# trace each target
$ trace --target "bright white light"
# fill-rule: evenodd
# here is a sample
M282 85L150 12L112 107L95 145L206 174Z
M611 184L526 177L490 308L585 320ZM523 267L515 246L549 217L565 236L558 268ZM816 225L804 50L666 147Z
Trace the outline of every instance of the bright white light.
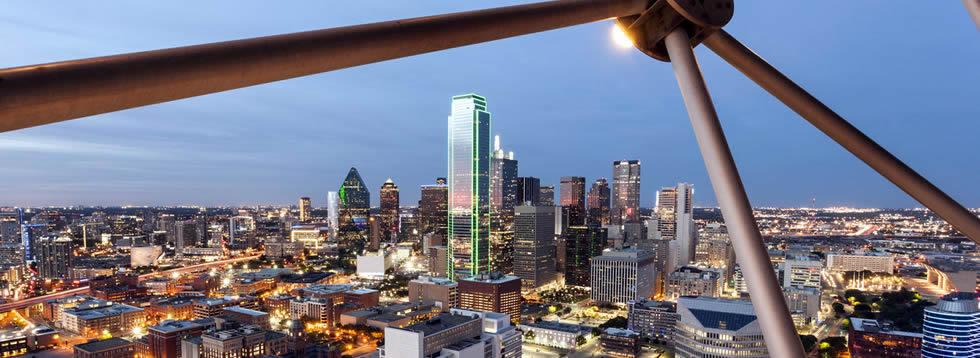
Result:
M619 26L614 24L612 28L612 33L613 41L619 46L624 47L633 47L633 42L627 35Z

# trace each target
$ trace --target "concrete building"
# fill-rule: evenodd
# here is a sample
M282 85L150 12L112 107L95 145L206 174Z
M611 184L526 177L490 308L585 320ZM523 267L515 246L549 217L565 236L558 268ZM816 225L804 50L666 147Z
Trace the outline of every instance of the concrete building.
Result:
M874 320L851 317L848 333L848 351L851 358L921 358L922 334L894 330L891 324L878 322Z
M667 276L665 299L670 300L676 300L683 296L695 296L716 297L720 296L723 282L721 275L718 271L690 266L686 266L678 269Z
M679 358L723 357L769 358L769 353L759 325L751 301L702 297L680 297L677 302L677 310L679 318L675 335L675 356Z
M922 354L923 358L970 357L980 356L980 294L973 292L956 292L942 296L935 306L925 308L923 327Z
M591 258L591 300L602 302L623 303L633 300L642 300L653 296L655 281L654 258L651 252L635 249L626 249L622 250L606 250L599 256Z
M363 255L358 255L356 259L357 275L364 277L383 277L387 271L391 266L392 259L390 254L384 250Z
M268 329L270 328L270 314L266 312L262 311L245 308L237 306L233 306L224 308L221 316L228 317L237 322L245 324L257 326L261 328Z
M460 307L458 283L450 280L436 277L426 276L422 276L417 279L410 281L408 285L409 294L408 298L410 303L421 305L432 305L443 312L447 312L452 308Z
M531 206L521 205L514 208L514 274L521 279L523 289L532 290L554 281L556 277L555 267L554 222L554 208L549 206Z
M447 265L448 251L448 246L437 245L435 246L430 246L428 251L426 253L426 257L429 270L429 275L435 277L447 277L448 263Z
M199 324L189 321L175 321L167 320L148 328L147 341L149 348L149 353L154 358L181 358L181 341L187 338L196 337L202 335L203 326Z
M76 345L73 348L73 358L133 358L135 349L134 343L128 340L114 337L102 340L98 340Z
M637 356L640 351L640 334L629 330L614 328L606 328L600 336L600 345L605 356L616 357L621 357L632 358Z
M878 273L886 273L890 274L894 273L894 257L890 254L886 253L868 252L856 252L851 254L845 253L830 253L826 254L827 270L834 272L843 272L852 271L859 272L865 270Z
M144 309L122 304L110 304L106 306L82 309L76 307L65 310L62 315L63 319L62 325L67 330L85 337L98 337L106 334L117 335L123 333L128 334L132 332L133 328L142 327L147 318Z
M257 309L260 303L259 298L246 295L229 295L221 297L200 299L193 304L194 316L195 319L200 319L214 317L223 313L223 309L227 307L238 306L251 309Z
M268 356L279 356L290 352L287 334L270 331L254 326L247 325L233 328L212 330L204 333L199 337L188 338L182 341L182 358L254 358Z
M483 328L483 321L477 316L463 314L443 313L431 319L405 327L385 327L385 345L379 348L380 358L405 358L444 357L448 355L439 354L445 349L453 350L453 345L467 341L477 340L482 336ZM479 351L484 351L481 346Z
M668 344L673 342L674 333L679 315L676 309L676 303L663 301L641 300L636 301L631 301L627 303L628 313L627 318L628 320L627 329L639 333L641 337L659 340Z
M793 287L800 288L809 288L820 289L822 277L822 263L819 259L802 256L795 256L797 257L788 258L779 265L783 278L783 288L789 288Z
M590 327L553 321L542 321L537 323L527 322L522 323L517 327L526 334L533 331L533 338L525 337L526 342L540 345L565 349L574 349L578 347L576 343L576 338L580 336L586 337L592 332Z
M522 355L522 332L516 329L511 323L511 319L509 315L501 313L457 309L453 309L450 313L462 315L468 315L481 318L483 325L483 332L480 338L490 346L491 355L483 355L487 358L520 358Z
M40 277L47 279L59 279L66 280L71 277L71 269L74 255L72 240L66 237L58 238L50 237L46 237L37 241L35 245L38 271Z
M797 327L802 328L810 327L820 320L821 292L819 289L811 288L789 287L783 289L784 294L790 313L803 318L802 320L795 322Z
M931 283L937 285L941 289L948 292L959 291L963 292L976 291L980 291L980 263L970 261L969 255L964 257L948 258L930 257L927 263L922 265L926 268L927 280Z
M521 279L492 272L490 273L483 273L463 279L457 280L460 297L460 308L470 310L502 313L510 315L511 319L516 322L520 321Z

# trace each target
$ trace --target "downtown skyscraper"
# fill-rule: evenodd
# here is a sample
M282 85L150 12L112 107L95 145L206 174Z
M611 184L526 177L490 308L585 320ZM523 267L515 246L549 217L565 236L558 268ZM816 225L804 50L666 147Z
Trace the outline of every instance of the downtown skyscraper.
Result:
M473 94L452 97L451 113L448 118L448 139L449 159L448 163L449 197L448 207L449 211L447 277L454 280L471 276L487 271L489 267L490 197L490 162L491 146L490 140L491 114L487 110L486 98Z
M389 178L382 186L380 190L380 210L379 214L380 218L380 239L386 241L391 242L397 237L396 233L398 232L400 218L399 213L400 203L398 186Z
M420 233L422 236L433 234L440 236L440 241L445 240L447 231L448 215L448 187L446 178L437 178L436 184L426 185L421 185L421 199L419 200L418 209Z
M490 231L491 252L495 253L490 258L490 271L510 272L513 268L514 209L517 197L517 190L518 162L514 158L513 152L506 154L500 147L500 136L494 136L494 148L491 160L490 203L491 216Z
M370 209L370 195L367 187L356 169L352 167L340 188L339 193L340 205L339 210L339 230L338 234L341 248L345 250L344 254L350 258L359 253L367 241L369 213Z
M676 187L665 187L658 192L656 209L657 227L657 235L654 239L674 240L678 241L679 252L676 262L682 266L693 260L697 243L697 229L693 221L693 185L685 183L678 183Z
M613 213L612 222L616 224L635 222L639 221L640 189L640 167L641 165L639 160L622 160L613 163L613 192L612 209Z
M301 197L299 200L299 218L300 222L308 222L312 220L312 214L311 199L308 197Z
M586 214L585 211L585 177L578 177L570 176L568 177L561 177L560 186L560 205L564 207L567 211L567 226L580 226L585 225Z
M587 225L594 226L610 225L610 188L605 178L599 178L593 183L591 188L587 195Z

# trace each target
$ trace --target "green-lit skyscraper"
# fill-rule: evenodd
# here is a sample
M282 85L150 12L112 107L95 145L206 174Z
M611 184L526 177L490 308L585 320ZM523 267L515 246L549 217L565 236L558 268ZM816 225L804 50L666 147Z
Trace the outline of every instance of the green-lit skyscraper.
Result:
M473 94L452 97L451 113L448 118L448 169L449 187L448 208L449 206L447 276L451 279L463 278L488 271L489 262L490 190L491 143L490 134L491 114L487 111L486 98Z

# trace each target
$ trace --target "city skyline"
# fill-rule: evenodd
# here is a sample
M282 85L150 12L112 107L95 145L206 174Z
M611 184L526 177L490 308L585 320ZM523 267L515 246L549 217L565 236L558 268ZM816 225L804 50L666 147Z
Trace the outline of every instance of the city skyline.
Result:
M399 184L404 204L418 201L418 185L429 184L446 171L443 122L447 97L462 93L481 93L494 101L496 122L494 129L521 162L521 175L542 178L542 185L558 185L562 175L611 180L610 160L637 159L649 165L670 158L656 169L644 171L640 207L652 207L657 188L685 180L698 190L696 206L713 206L715 201L669 67L634 50L616 48L609 38L610 22L592 24L262 86L0 135L3 205L32 206L91 205L290 205L300 196L310 196L315 207L326 207L326 196L350 167L357 167L373 192L389 177ZM980 175L980 168L965 165L978 151L967 143L979 124L972 123L967 84L976 82L980 73L959 71L980 57L976 47L953 45L973 35L973 27L958 3L939 4L928 13L861 3L833 6L817 4L757 4L739 3L739 17L727 28L939 186L968 207L980 207L980 192L969 179ZM2 67L199 43L505 5L499 2L435 3L344 7L321 4L293 4L273 9L254 3L230 10L223 3L207 4L197 16L165 16L181 9L164 5L153 9L154 19L132 21L151 10L133 5L114 6L89 4L49 9L42 4L15 4L0 22L0 30L11 35L9 55L0 60ZM706 51L700 59L754 206L809 206L814 197L818 206L915 207L921 206L829 141ZM922 23L942 21L950 32L940 41L913 30L883 24L895 16ZM882 62L877 53L913 45L914 50ZM854 33L885 33L874 45L850 37ZM761 24L793 30L784 37L775 37ZM74 26L78 12L92 15L90 26ZM378 160L392 151L412 160ZM446 65L465 61L475 67L466 70ZM125 27L139 43L117 36ZM269 21L248 21L250 13L263 14ZM206 15L220 10L233 15L219 19ZM600 145L567 146L568 139ZM802 20L781 13L813 13ZM625 131L603 117L637 129ZM902 76L893 75L910 66L918 70ZM379 97L389 98L388 106L375 106ZM557 101L539 105L540 95ZM937 53L945 65L933 66ZM513 86L517 79L534 85ZM834 18L829 28L820 18ZM330 12L309 9L324 5ZM879 14L867 19L857 14ZM624 80L633 75L644 81Z

